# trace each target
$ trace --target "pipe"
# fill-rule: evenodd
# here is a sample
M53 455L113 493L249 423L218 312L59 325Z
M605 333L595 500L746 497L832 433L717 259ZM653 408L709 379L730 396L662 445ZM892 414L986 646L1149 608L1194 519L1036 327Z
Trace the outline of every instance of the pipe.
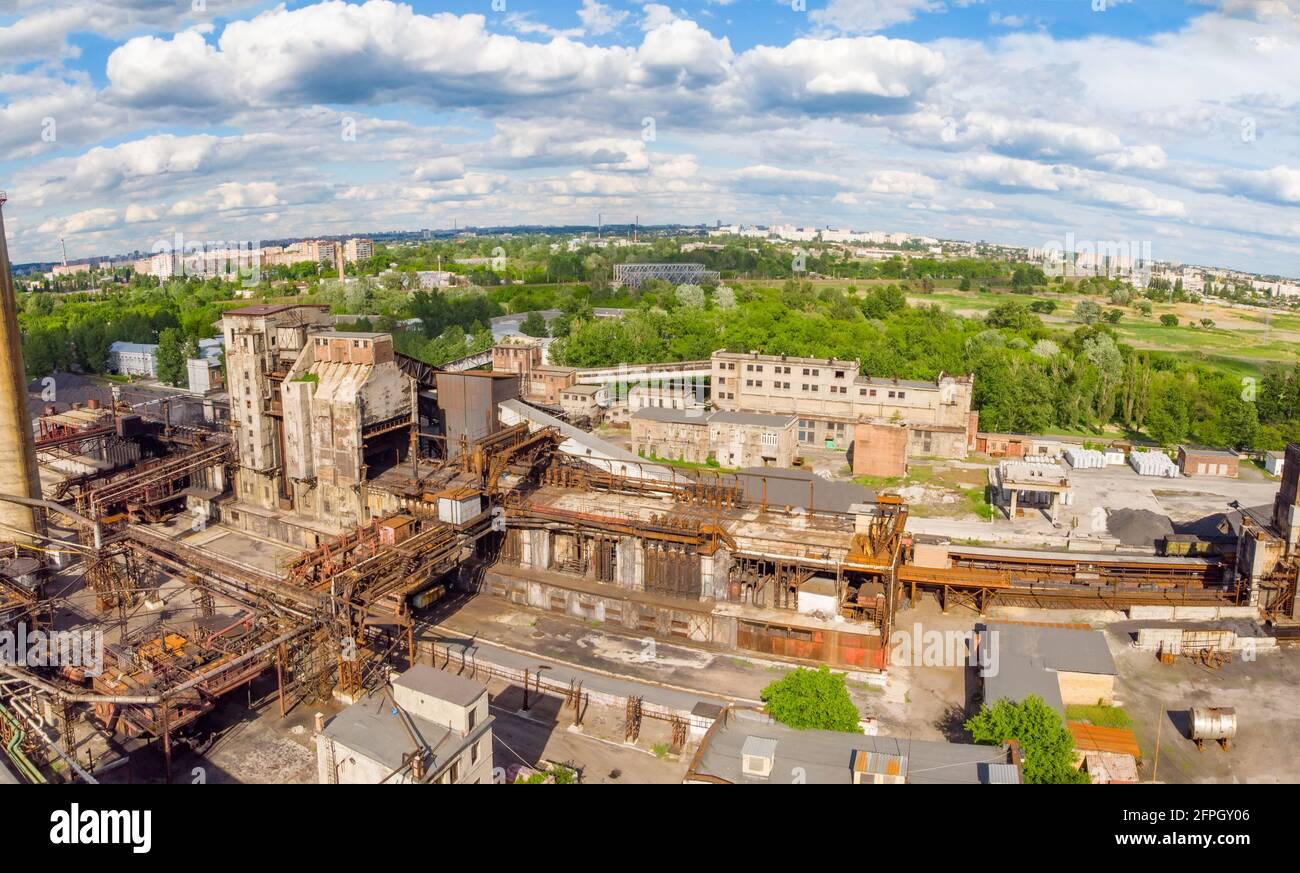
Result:
M63 515L93 530L94 534L94 546L97 550L102 547L101 528L99 522L91 519L59 503L41 498L26 497L10 493L0 492L0 502L6 502L28 507L41 508ZM3 521L4 515L0 512L0 523L8 523ZM0 433L0 442L2 442L3 433Z
M63 702L120 705L156 705L177 694L187 690L225 671L240 665L289 640L311 629L315 625L307 625L286 633L230 661L203 672L181 684L160 694L144 695L126 695L72 694L32 675L19 670L16 666L0 662L0 671L25 680L36 687L56 697Z

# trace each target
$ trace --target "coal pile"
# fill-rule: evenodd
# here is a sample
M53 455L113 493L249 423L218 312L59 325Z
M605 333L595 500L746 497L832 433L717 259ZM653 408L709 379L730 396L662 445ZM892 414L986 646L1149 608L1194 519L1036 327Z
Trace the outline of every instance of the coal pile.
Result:
M1174 528L1170 519L1166 516L1147 510L1120 509L1109 512L1107 518L1108 533L1129 547L1153 548L1156 542L1174 533Z

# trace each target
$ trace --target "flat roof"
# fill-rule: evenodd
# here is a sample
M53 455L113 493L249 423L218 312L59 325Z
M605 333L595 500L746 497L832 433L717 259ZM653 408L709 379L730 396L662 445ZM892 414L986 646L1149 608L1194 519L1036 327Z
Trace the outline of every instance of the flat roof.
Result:
M830 480L809 472L785 468L749 467L734 474L744 490L744 496L748 502L758 504L765 497L768 505L800 507L814 511L847 513L854 504L874 503L876 495L871 489L853 482Z
M718 411L709 416L709 421L732 424L782 428L790 426L797 420L799 416L791 415L786 416L737 411Z
M670 423L706 426L711 417L699 410L681 410L668 408L650 407L645 407L633 414L632 419Z
M857 360L844 360L775 355L753 352L733 352L725 350L718 350L713 353L713 357L723 357L750 360L755 362L806 365L857 370L861 366Z
M423 664L417 664L392 681L394 687L404 687L446 701L463 706L468 706L476 701L488 690L483 683Z
M344 746L382 764L393 771L402 766L406 756L418 749L407 730L400 715L383 694L370 694L349 706L328 722L322 732ZM445 727L408 712L408 716L416 734L428 747L436 749L437 762L451 760L465 745L467 740Z
M374 340L391 336L390 334L382 332L349 332L333 330L316 332L313 336L318 337L333 337L355 339L365 339Z
M1228 459L1239 459L1239 455L1234 451L1228 450L1204 448L1186 445L1180 445L1179 448L1186 454L1192 454L1210 457L1218 457Z
M989 641L989 662L980 669L985 685L985 698L990 704L1004 698L1019 702L1033 693L1059 711L1064 712L1057 673L1067 672L1114 676L1118 673L1103 632L1063 626L1024 624L989 621L982 626L995 636Z
M796 730L775 722L768 715L751 710L733 709L728 711L724 721L717 721L701 745L689 775L698 775L738 784L790 784L796 768L808 784L852 784L854 753L861 752L907 759L906 782L916 784L990 784L1007 780L1004 772L990 769L1007 762L1007 753L1002 747L951 743L820 730ZM771 775L766 778L745 775L741 756L746 753L766 753L774 759Z

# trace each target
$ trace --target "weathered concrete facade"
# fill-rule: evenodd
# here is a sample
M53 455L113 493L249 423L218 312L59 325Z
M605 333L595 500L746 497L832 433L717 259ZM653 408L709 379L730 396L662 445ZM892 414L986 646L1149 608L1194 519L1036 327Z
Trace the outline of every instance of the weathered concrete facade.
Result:
M342 333L331 331L314 334L283 382L285 470L291 484L295 513L346 527L369 522L371 512L365 496L368 468L373 464L389 465L397 463L405 446L413 407L412 380L396 365L391 335L370 333Z
M797 439L800 444L847 448L854 438L854 424L866 420L901 422L916 431L908 447L911 454L963 459L975 435L978 414L971 411L974 377L943 374L935 381L885 380L860 375L860 362L853 360L819 359L717 351L711 358L712 403L720 410L745 410L761 413L798 416Z
M720 411L706 414L701 410L645 408L632 415L632 432L633 450L645 456L703 464L711 459L726 467L790 467L796 454L795 418L742 412Z
M231 422L239 465L236 481L236 494L239 502L267 510L280 509L281 499L289 496L281 475L283 398L280 390L284 377L306 345L310 332L323 328L329 319L327 306L256 305L228 311L223 315L222 326L225 337L226 360L231 408Z

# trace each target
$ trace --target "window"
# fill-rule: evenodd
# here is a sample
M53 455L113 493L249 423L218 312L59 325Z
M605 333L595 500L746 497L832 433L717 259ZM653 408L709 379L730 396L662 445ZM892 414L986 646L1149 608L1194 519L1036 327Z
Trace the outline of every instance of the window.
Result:
M755 370L757 372L763 372L763 365L756 365Z
M480 743L476 743L471 746L470 753L470 762L471 766L477 764L480 756Z
M819 377L820 373L819 369L813 369L811 373L812 377Z
M460 759L458 758L452 761L449 772L449 779L450 783L455 784L459 779L459 769Z
M892 399L896 397L896 392L894 391L889 391L888 394L888 398Z
M834 376L838 379L843 379L845 375L845 371L841 370L836 370Z
M470 708L467 713L468 717L468 731L473 731L477 723L477 708Z
M754 368L752 364L750 364L746 366L746 370L750 372L752 372Z
M898 399L904 399L906 395L906 393L902 391L898 391Z

